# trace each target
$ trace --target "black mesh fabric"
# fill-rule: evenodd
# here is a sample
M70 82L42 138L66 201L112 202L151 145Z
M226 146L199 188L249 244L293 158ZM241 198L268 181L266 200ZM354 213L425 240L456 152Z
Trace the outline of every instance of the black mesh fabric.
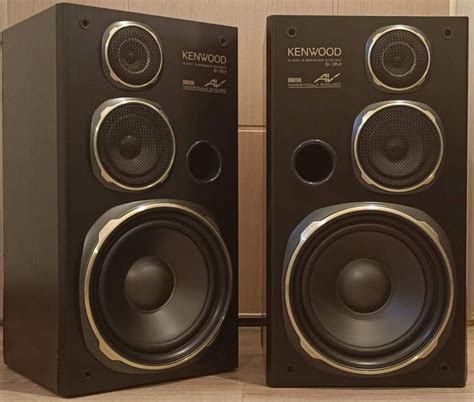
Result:
M160 47L155 38L146 30L137 26L127 26L120 29L114 33L110 40L107 52L107 56L111 67L115 74L123 81L129 85L139 86L148 84L153 81L159 72L162 62L162 55Z
M158 181L168 169L173 160L174 152L174 143L172 130L165 118L152 107L137 103L127 103L113 109L104 119L99 129L97 139L98 152L101 163L110 176L122 184L132 187L142 187Z
M426 45L420 37L414 33L406 30L399 29L386 32L377 39L372 48L370 56L370 64L373 72L378 79L384 84L390 87L400 89L407 88L417 83L422 78L429 66L429 50Z
M396 105L382 109L370 117L363 126L359 134L358 145L356 151L362 168L368 176L378 184L395 189L401 189L417 185L433 172L436 167L442 151L442 143L435 124L421 111L409 106Z

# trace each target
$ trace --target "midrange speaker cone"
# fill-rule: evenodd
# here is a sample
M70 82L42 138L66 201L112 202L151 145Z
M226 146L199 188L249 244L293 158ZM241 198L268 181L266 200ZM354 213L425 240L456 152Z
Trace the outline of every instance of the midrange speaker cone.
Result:
M205 210L192 204L173 201L155 200L124 205L108 211L91 229L86 240L82 265L81 284L82 316L84 328L89 332L88 345L92 353L107 365L120 364L118 369L160 370L178 366L192 359L210 345L217 334L227 311L231 293L232 277L229 257L224 243L215 224Z
M441 122L435 111L428 106L417 102L401 100L375 103L365 108L357 117L353 126L352 149L353 163L355 174L365 186L377 191L392 193L405 193L422 190L433 183L441 166L444 156L444 136Z
M366 47L366 66L369 79L378 89L388 92L408 92L414 90L424 82L430 69L431 57L430 45L426 35L416 28L404 25L394 25L381 28L374 32L368 40Z
M102 184L113 189L127 191L142 191L163 182L167 177L173 164L176 151L175 139L172 127L166 115L159 105L153 102L138 98L116 98L107 101L100 105L94 113L91 126L90 149L92 166L96 176Z
M437 347L452 314L454 302L453 264L449 245L443 232L431 218L419 210L394 204L356 203L339 205L315 211L301 222L291 236L286 251L283 278L283 294L288 330L295 334L296 346L309 358L326 363L342 371L364 375L375 375L397 371L426 357Z
M162 68L163 62L163 55L161 43L156 35L151 28L141 23L129 21L118 21L109 26L103 34L102 43L102 62L104 71L107 77L114 85L129 89L141 89L153 85L157 80Z

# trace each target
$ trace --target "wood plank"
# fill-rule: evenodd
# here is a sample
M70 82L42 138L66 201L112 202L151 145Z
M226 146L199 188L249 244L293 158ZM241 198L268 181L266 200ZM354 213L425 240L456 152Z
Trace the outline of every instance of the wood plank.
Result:
M418 15L422 16L433 15L450 15L450 0L399 0L395 1L379 0L336 0L336 13L342 15Z
M263 284L263 271L265 267L265 155L265 133L264 129L240 128L239 133L239 312L241 316L260 316L262 312Z
M53 5L56 2L53 0L7 0L7 4L8 26L13 25Z
M0 0L0 42L2 41L1 36L1 31L7 27L7 0Z
M239 28L239 125L261 126L265 124L264 109L264 81L264 38L266 30L266 16L273 14L333 14L333 0L238 0L199 0L130 0L130 10L139 12L236 26Z
M7 10L8 14L8 27L27 18L57 3L62 2L61 0L0 0L1 1L6 1L8 6ZM83 4L85 5L128 10L128 0L68 0L69 3Z
M469 367L467 388L383 388L362 388L357 390L344 388L270 388L265 386L265 376L262 353L260 345L260 332L258 328L240 328L240 369L234 372L125 390L91 396L80 399L99 401L191 401L302 401L313 400L336 401L459 401L474 401L474 328L470 327L468 331ZM0 401L34 401L52 400L54 395L0 364ZM0 329L0 342L2 337Z

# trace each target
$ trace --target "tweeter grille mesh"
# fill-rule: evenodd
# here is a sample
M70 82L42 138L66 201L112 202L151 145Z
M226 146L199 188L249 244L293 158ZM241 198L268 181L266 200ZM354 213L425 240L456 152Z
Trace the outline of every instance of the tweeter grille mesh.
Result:
M430 63L430 51L428 42L423 33L412 27L402 26L395 26L383 28L372 35L368 42L368 46L367 65L370 79L373 83L384 90L395 91L408 91L421 84L424 80L429 69Z
M435 113L425 105L406 101L396 101L371 105L359 115L354 126L353 145L353 155L355 172L367 183L387 192L409 192L429 184L433 180L442 160L443 154L443 135Z
M104 34L103 43L103 55L106 74L111 81L115 84L129 88L134 88L138 89L151 85L156 81L161 70L163 58L161 46L157 37L149 27L139 23L122 21L114 24L109 27Z
M175 152L175 141L173 131L167 118L156 104L143 100L132 98L122 98L105 102L96 112L93 123L91 149L93 153L93 160L99 168L94 170L100 175L99 179L127 190L143 190L163 181L166 177L173 163Z

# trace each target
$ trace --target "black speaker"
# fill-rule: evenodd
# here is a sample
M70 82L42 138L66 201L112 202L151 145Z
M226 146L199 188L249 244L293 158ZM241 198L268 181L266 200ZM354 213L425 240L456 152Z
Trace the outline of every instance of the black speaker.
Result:
M268 210L266 286L267 290L266 375L268 385L289 387L304 386L464 386L466 379L466 188L467 154L467 19L447 17L361 17L271 16L267 22L267 203Z
M60 395L73 396L232 370L237 367L237 30L230 27L74 5L60 4L6 30L3 36L5 272L4 358L7 366Z

